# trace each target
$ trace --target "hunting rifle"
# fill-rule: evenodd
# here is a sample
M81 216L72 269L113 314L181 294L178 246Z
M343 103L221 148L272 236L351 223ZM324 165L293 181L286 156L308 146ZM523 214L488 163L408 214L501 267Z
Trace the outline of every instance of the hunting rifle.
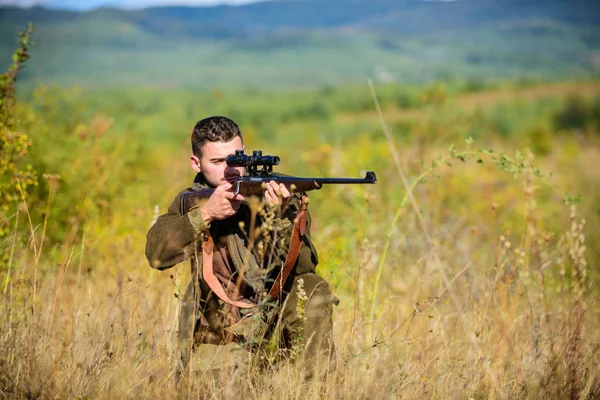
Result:
M376 183L376 176L374 172L370 171L366 172L365 178L307 178L291 176L279 174L273 172L273 166L279 165L281 159L277 156L263 155L261 150L254 150L252 155L244 154L244 150L236 150L235 154L226 157L226 162L229 167L245 167L246 173L245 175L237 177L230 190L236 194L249 195L262 195L265 189L264 184L273 181L284 184L291 193L298 192L300 193L319 189L325 184L372 184ZM215 189L207 189L201 191L184 193L181 198L181 213L182 215L196 204L197 199L209 197Z

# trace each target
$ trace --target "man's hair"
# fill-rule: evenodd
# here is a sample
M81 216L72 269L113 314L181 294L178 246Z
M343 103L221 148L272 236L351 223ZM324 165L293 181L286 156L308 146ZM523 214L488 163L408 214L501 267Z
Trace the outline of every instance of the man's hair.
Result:
M191 139L192 151L195 156L201 157L201 147L207 142L228 142L232 140L238 135L242 139L242 135L239 126L229 118L221 116L213 116L201 120L196 123L192 132Z

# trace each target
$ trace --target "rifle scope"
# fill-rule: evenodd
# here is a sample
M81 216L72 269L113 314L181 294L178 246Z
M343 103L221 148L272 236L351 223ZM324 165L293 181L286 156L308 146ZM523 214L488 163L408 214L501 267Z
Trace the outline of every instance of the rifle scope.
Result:
M271 167L275 165L279 165L280 159L278 156L262 155L262 151L258 150L253 151L253 154L251 155L244 154L244 150L236 150L235 155L231 155L226 157L226 162L228 166L233 167L255 167L260 166Z

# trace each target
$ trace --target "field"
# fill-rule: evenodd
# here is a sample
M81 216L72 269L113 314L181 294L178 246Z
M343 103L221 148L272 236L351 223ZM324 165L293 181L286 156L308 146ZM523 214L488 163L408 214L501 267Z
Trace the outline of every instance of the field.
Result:
M163 90L156 88L89 90L44 86L21 95L13 107L5 107L15 97L3 90L2 211L0 217L0 394L5 398L444 398L600 398L599 344L600 208L600 81L582 81L540 84L508 83L478 87L441 82L420 86L366 84L288 92ZM226 375L193 374L176 383L174 372L178 304L190 275L185 264L163 272L150 269L144 255L145 235L153 220L194 177L188 163L189 132L197 120L213 114L225 114L240 122L247 148L281 156L280 171L301 176L361 176L367 169L377 172L377 185L356 187L326 187L310 194L314 239L320 254L319 270L342 301L334 310L338 368L324 379L303 382L294 363L282 363L262 372L251 365Z

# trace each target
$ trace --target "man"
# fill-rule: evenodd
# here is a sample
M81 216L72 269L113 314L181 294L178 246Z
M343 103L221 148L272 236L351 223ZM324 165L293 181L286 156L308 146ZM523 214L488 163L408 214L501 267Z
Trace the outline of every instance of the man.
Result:
M319 258L310 238L310 217L305 210L307 199L297 194L292 195L285 185L272 181L267 184L261 199L247 198L230 190L235 179L243 173L243 168L229 167L225 158L244 148L242 135L236 123L225 117L209 117L198 122L193 129L191 140L192 146L191 167L197 173L192 186L177 195L165 214L160 216L147 234L146 255L151 266L162 271L188 259L192 266L192 279L183 298L178 333L181 356L181 368L185 369L194 350L197 357L211 364L209 352L202 353L209 346L227 346L234 343L247 349L264 347L267 341L275 342L279 351L295 356L303 355L307 376L330 368L335 359L332 335L332 295L328 284L314 272ZM186 193L208 190L206 196L188 207L183 199ZM300 233L295 245L290 245L295 228ZM282 272L286 263L293 267L287 278ZM298 226L306 220L306 226Z

